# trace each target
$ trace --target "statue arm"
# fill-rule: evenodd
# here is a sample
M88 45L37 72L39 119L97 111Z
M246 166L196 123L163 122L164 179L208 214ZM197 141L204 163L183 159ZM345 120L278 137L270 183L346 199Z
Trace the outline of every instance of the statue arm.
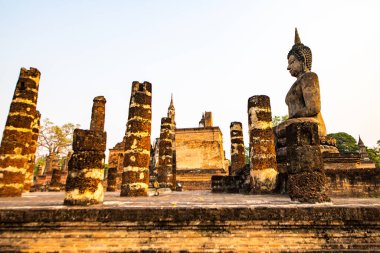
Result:
M310 72L310 73L305 74L305 76L299 81L301 82L302 94L304 101L304 107L299 109L300 110L296 113L298 118L299 117L312 117L317 115L320 111L321 110L320 93L318 77L315 73Z

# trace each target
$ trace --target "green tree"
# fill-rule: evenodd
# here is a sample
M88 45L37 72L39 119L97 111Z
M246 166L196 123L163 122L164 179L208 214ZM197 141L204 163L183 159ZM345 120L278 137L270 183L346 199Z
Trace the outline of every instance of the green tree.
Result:
M367 151L370 159L375 163L376 167L376 168L380 168L380 151L376 150L377 149L367 148Z
M245 164L249 164L250 163L249 154L250 156L249 151L250 153L249 147L245 147Z
M277 115L272 118L272 123L273 127L275 127L279 125L281 123L289 118L289 116L287 115L281 116L277 116Z
M380 168L380 140L378 140L377 143L377 147L371 148L367 148L367 151L369 156L371 160L375 162L376 166L376 168Z
M71 149L73 134L74 129L80 126L77 124L67 123L61 126L56 125L46 117L41 125L39 137L38 142L38 147L40 151L47 152L49 156L50 154L55 153L61 156L66 156Z
M327 135L330 137L334 137L336 140L337 147L339 151L339 152L344 153L358 152L359 148L355 139L355 138L348 134L344 132L339 132L337 133L332 133Z

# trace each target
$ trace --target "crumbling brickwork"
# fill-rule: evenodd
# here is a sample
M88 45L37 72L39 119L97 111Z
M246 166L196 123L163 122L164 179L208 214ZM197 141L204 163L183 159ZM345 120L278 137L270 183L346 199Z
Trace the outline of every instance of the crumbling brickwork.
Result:
M129 113L126 132L124 139L125 145L124 151L125 150L122 179L121 196L147 196L149 180L150 143L151 129L151 112L152 90L152 85L148 82L140 83L135 80L132 84L132 89L129 108Z
M90 130L75 129L73 137L73 150L74 152L69 162L68 169L69 170L66 183L66 189L64 204L67 205L88 205L102 203L104 196L102 183L104 176L104 164L106 144L106 133L104 129L105 105L106 101L103 96L94 97L92 112L92 116Z
M109 149L108 165L107 184L107 191L113 192L121 189L121 181L123 169L124 154L124 150L125 144L123 141L118 143L111 149Z
M161 126L159 146L159 157L158 176L158 180L160 187L169 188L173 189L173 126L172 119L168 117L161 118Z
M0 197L18 197L22 194L24 186L25 176L28 170L28 163L31 157L35 152L32 142L33 136L33 123L37 114L36 110L38 93L40 76L40 72L35 68L26 69L21 68L19 77L11 104L1 143L0 152ZM27 180L31 180L29 174Z
M25 192L29 192L33 183L33 177L35 162L35 154L37 149L40 125L40 121L41 115L39 111L36 111L36 114L34 120L32 124L32 139L30 143L30 154L29 158L26 172L25 176L24 187L23 191Z
M59 192L61 189L61 176L62 174L60 169L55 168L52 172L52 176L51 181L49 186L48 191L53 192Z
M237 170L244 167L245 165L245 151L243 135L242 124L241 122L232 122L230 125L231 148L231 175L234 175Z
M302 123L293 123L286 128L286 133L287 155L288 163L287 170L289 174L288 177L288 190L290 198L294 201L313 203L330 201L329 197L326 194L327 190L325 185L326 183L326 177L324 171L322 155L321 156L320 142L318 132L318 123L304 122Z
M117 168L111 167L113 168L108 168L107 181L107 188L106 190L110 192L115 192L117 189L117 183L118 173Z
M272 126L272 116L269 96L262 95L258 96L253 96L248 99L248 112L250 148L250 175L251 193L270 193L275 189L276 185L277 175L278 175L273 131Z
M198 128L192 128L176 129L176 181L181 184L184 190L211 190L211 177L214 175L226 175L228 171L228 165L225 158L221 131L219 127L202 127Z

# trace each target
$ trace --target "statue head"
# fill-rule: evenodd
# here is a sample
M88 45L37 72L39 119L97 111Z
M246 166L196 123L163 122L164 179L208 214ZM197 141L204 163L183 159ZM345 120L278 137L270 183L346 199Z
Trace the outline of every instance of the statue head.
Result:
M301 43L301 41L296 27L295 32L295 43L289 52L287 57L289 65L288 66L288 70L290 71L291 75L297 77L301 74L305 72L309 72L311 70L312 62L312 53L309 47L308 47Z

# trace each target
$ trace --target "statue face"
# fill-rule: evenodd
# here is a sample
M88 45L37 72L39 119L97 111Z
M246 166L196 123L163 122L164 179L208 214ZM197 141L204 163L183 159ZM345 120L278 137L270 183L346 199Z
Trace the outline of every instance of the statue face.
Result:
M292 77L298 77L299 75L303 73L304 69L303 68L303 62L298 60L294 55L290 55L288 59L288 64L287 71L288 69Z

